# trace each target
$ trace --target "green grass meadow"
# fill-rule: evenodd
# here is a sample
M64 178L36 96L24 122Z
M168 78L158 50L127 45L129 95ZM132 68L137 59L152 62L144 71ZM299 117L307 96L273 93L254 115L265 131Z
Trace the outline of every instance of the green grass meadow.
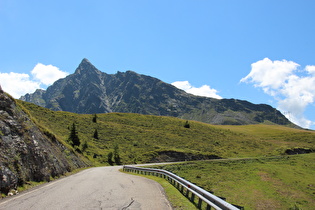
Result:
M288 156L284 154L287 149L300 148L315 150L315 132L310 130L297 129L276 125L264 124L235 126L229 125L212 125L194 121L189 121L190 128L184 128L186 120L172 117L156 116L126 113L119 113L97 114L97 119L94 123L92 114L76 114L67 112L55 111L40 107L33 104L17 100L18 104L47 135L55 138L71 149L68 141L71 125L75 123L81 143L80 147L82 155L95 166L108 165L108 154L114 150L115 146L118 146L122 164L141 163L149 162L162 151L173 151L198 155L215 155L229 160L195 161L163 166L163 168L176 174L221 197L227 198L227 202L243 206L247 209L315 209L315 153ZM98 133L98 138L93 137L96 129ZM87 149L82 148L83 143L88 145Z
M217 196L226 198L228 202L242 206L246 209L314 209L315 205L315 153L289 156L280 156L260 158L237 159L204 161L198 161L160 166L156 166L156 168L161 168L172 172L188 180L209 191L213 192Z
M127 113L119 113L97 114L97 123L92 122L93 115L89 114L77 114L66 112L58 112L43 108L30 103L18 101L20 105L31 117L36 124L48 133L53 135L61 142L70 147L69 143L67 142L72 124L75 123L82 146L85 141L89 147L82 153L94 164L107 164L107 154L114 150L115 145L119 145L119 152L123 164L138 163L143 163L148 162L161 151L175 151L185 153L208 155L215 155L224 158L251 157L270 156L283 154L289 148L308 148L315 149L315 132L299 129L295 129L282 126L261 124L257 125L235 126L230 126L212 125L189 120L190 128L184 128L186 120L170 117L146 115ZM98 133L98 139L92 137L96 129Z

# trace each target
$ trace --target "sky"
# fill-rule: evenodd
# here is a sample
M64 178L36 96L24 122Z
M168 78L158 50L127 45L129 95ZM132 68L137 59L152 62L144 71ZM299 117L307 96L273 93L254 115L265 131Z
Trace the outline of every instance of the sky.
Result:
M268 104L278 109L293 122L305 128L315 129L315 11L315 0L238 0L108 0L74 1L46 0L0 0L0 82L2 89L16 98L39 89L45 89L55 81L73 73L83 58L87 58L98 69L109 74L114 74L118 71L124 72L130 70L157 78L193 94L217 98L232 98L249 101L256 104Z

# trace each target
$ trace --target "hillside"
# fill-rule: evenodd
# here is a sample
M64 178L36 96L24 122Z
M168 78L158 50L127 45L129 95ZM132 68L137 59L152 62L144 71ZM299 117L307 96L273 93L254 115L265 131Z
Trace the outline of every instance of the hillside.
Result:
M68 148L56 139L55 136L46 130L39 128L32 120L16 103L14 99L2 91L0 86L0 173L0 193L7 194L9 191L32 181L40 182L41 181L48 181L52 178L58 177L77 168L88 166L73 150Z
M123 72L119 72L115 74L107 74L99 70L86 59L83 60L73 74L57 81L46 90L38 90L34 93L25 95L20 99L57 111L64 111L87 114L116 112L145 114L161 116L171 116L189 120L195 120L212 124L219 124L242 125L246 124L271 123L283 125L294 126L288 119L277 110L266 104L253 104L247 101L232 99L217 99L192 95L181 90L156 78L144 75L138 74L132 71Z
M96 164L101 163L108 164L108 154L113 153L118 145L118 151L122 164L134 163L206 159L219 158L242 157L271 156L274 155L285 154L287 149L297 148L309 148L314 150L315 140L315 132L299 129L295 129L277 125L266 125L262 124L241 126L221 125L212 125L195 121L188 121L190 128L184 128L186 120L170 117L149 115L145 115L130 113L118 113L96 114L96 123L92 121L95 115L91 114L78 114L60 111L54 111L23 101L19 101L19 105L25 108L35 121L55 135L61 141L66 141L69 136L72 124L75 123L81 143L80 147L84 155ZM88 146L84 151L81 147L86 142ZM97 129L97 138L95 138L95 132Z
M267 209L314 209L315 203L315 179L314 175L315 167L315 153L310 154L254 158L225 160L207 161L195 161L155 167L170 171L184 178L213 193L218 196L226 198L228 202L242 206L246 209L264 210Z

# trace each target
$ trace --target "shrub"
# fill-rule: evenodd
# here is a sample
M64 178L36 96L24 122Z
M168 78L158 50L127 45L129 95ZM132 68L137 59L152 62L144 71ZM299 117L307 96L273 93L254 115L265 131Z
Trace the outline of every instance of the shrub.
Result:
M190 125L188 121L186 121L184 125L185 128L190 128Z

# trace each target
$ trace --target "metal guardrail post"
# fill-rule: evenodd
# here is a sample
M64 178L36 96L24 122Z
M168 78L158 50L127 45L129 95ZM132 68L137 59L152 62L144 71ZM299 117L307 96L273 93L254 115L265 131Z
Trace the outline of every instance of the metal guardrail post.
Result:
M197 207L200 209L202 205L202 199L200 198L199 197Z
M211 210L211 207L208 203L206 209L207 210Z
M193 193L192 192L191 200L194 204L195 197L195 194Z
M186 197L189 198L189 191L186 187Z
M184 189L183 185L181 185L180 190L180 191L182 194Z

